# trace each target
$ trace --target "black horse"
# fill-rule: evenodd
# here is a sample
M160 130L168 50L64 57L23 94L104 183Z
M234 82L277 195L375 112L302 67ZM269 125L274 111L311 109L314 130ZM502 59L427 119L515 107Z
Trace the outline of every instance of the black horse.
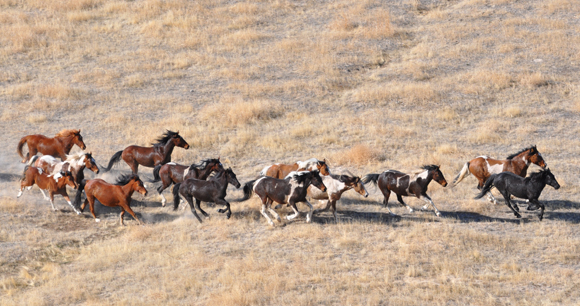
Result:
M280 204L289 204L295 213L286 217L287 220L291 220L299 215L299 211L297 210L296 203L303 202L309 206L310 210L307 215L306 222L310 223L313 212L313 206L306 200L307 190L311 184L318 188L325 193L326 189L318 170L314 171L310 171L290 172L285 179L280 179L265 176L253 181L246 183L244 187L244 196L241 200L246 200L250 198L253 192L259 196L262 202L261 214L267 219L269 224L273 226L275 224L266 213L266 208L270 211L280 223L282 218L271 207L272 203L276 202Z
M426 194L429 183L433 180L445 187L447 183L438 165L425 165L422 172L411 175L394 170L388 170L380 174L369 174L362 178L363 183L371 182L377 185L385 197L383 202L391 214L393 214L388 207L388 200L391 192L395 193L399 202L408 209L410 213L414 210L403 201L402 196L414 196L428 203L423 206L423 210L427 209L429 205L432 205L437 216L441 216L430 197Z
M529 177L523 178L510 172L503 172L490 176L479 195L474 198L478 199L482 197L493 187L496 187L503 196L507 205L518 219L522 216L518 213L519 209L517 205L512 205L510 199L511 194L517 198L528 199L530 203L526 210L535 210L540 208L539 220L541 221L543 217L545 206L538 201L539 196L546 185L550 185L556 190L561 187L549 169L531 174Z
M203 222L196 212L196 208L206 217L210 216L199 206L201 201L214 203L226 206L226 209L219 209L218 212L223 213L227 212L227 218L231 218L231 213L230 204L225 199L228 182L238 188L241 186L235 174L231 168L225 169L218 169L218 173L207 181L191 178L186 179L181 183L175 184L173 189L174 201L174 210L176 210L179 205L179 196L181 195L189 204L192 212L199 222ZM196 198L195 208L193 202L193 198Z

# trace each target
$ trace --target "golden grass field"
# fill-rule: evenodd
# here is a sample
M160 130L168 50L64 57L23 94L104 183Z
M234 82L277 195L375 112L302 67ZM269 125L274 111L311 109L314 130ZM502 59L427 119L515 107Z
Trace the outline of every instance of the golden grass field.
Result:
M580 3L576 0L455 0L269 1L171 0L119 1L97 0L0 0L0 304L5 305L414 305L580 305L580 155ZM59 196L55 202L60 211L53 212L36 187L16 200L23 166L15 150L20 138L31 133L52 136L66 128L80 128L87 147L100 165L105 165L115 152L133 144L146 146L168 129L178 130L192 149L174 149L173 160L184 165L219 156L243 183L254 178L263 167L277 161L289 163L314 157L329 160L330 169L346 169L360 176L389 169L412 170L424 164L438 164L450 183L466 161L483 154L502 159L535 143L562 187L559 191L547 186L539 200L547 205L543 222L520 202L524 217L518 221L500 199L498 206L473 198L477 193L475 177L468 177L452 190L432 182L429 193L443 216L438 219L432 211L408 213L392 195L389 206L398 216L389 215L376 188L367 186L371 194L367 199L348 191L337 205L339 220L335 223L330 212L316 215L310 225L303 218L272 228L259 213L259 201L233 202L243 194L231 186L228 196L234 216L229 220L209 206L210 219L199 225L190 211L161 206L155 184L148 184L149 196L134 195L133 208L147 224L141 227L128 215L125 228L118 225L119 209L96 206L102 222L96 224L88 210L78 217ZM407 197L407 203L417 209L425 203ZM105 180L130 168L122 164ZM141 175L151 178L151 169L140 167ZM279 209L282 216L292 212L286 207Z

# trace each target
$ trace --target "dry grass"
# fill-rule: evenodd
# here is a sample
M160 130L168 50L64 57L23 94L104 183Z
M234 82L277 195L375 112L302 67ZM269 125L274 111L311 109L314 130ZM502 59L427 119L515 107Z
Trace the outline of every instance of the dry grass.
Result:
M0 305L86 304L291 305L398 305L421 304L518 305L578 305L579 188L577 151L580 113L578 65L580 51L579 6L571 0L530 1L468 0L437 2L420 0L398 1L218 1L0 0L0 127L3 131L0 166ZM229 221L209 207L210 219L199 225L190 213L160 207L155 184L147 183L150 196L134 195L134 209L148 224L141 228L128 216L124 229L117 224L118 210L97 206L102 223L74 215L58 195L54 214L35 188L14 201L22 166L13 150L21 136L40 133L51 136L63 128L81 128L86 145L101 166L117 151L129 145L148 145L166 129L179 130L192 149L175 149L172 160L186 165L219 155L226 166L233 168L242 183L252 179L265 166L277 162L289 163L314 157L329 159L331 170L341 168L360 175L392 169L413 169L424 164L438 163L449 182L467 161L481 154L501 159L535 143L563 187L556 191L547 186L540 199L547 204L546 218L540 223L534 212L524 211L522 221L515 220L503 203L496 206L472 199L478 191L471 176L452 189L431 183L428 193L444 216L437 219L432 211L408 213L391 194L390 207L399 217L387 215L381 192L368 185L369 199L347 191L338 203L338 223L327 212L315 216L313 224L305 224L303 217L276 228L267 227L256 199L238 203L241 191L230 188L227 193L234 214ZM405 197L407 203L418 210L425 202ZM150 178L150 169L140 168L140 175ZM283 217L292 212L284 206L279 211Z

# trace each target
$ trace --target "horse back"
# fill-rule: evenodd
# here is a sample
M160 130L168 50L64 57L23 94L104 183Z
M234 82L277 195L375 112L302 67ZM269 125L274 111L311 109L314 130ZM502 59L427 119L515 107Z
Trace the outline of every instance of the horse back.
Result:
M469 169L472 174L477 178L485 182L491 175L500 173L506 170L508 160L499 160L490 158L486 156L480 156L475 158L470 161Z
M190 167L184 165L178 164L165 164L160 168L159 172L159 176L163 178L164 177L166 176L170 178L173 183L178 183L183 182L185 176L184 175L185 171Z
M122 191L121 186L110 184L105 181L101 179L93 179L87 181L84 189L87 197L91 196L95 198L104 205L108 206L113 205L117 203L121 200L125 198Z
M493 180L493 184L502 194L506 192L516 197L526 199L528 198L528 187L526 183L525 179L514 173L506 171L496 175Z
M264 177L258 180L254 187L254 192L261 198L268 197L278 203L284 204L288 202L291 191L291 187L289 182L285 180L271 177Z
M216 181L211 181L201 180L193 178L189 178L185 179L179 189L180 194L185 197L189 195L201 201L208 202L213 202L215 198L219 196L220 189Z
M393 170L388 170L384 172L379 176L378 184L379 188L383 190L388 190L394 192L399 195L405 196L409 195L408 191L411 183L409 174L404 173L399 171Z

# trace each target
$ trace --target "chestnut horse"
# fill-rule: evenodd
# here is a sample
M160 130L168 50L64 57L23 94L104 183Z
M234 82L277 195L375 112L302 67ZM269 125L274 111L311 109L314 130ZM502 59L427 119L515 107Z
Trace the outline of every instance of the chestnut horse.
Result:
M314 158L313 158L303 162L299 161L293 164L281 164L279 163L263 168L261 172L260 171L260 176L265 176L272 177L280 179L284 179L290 172L295 171L309 171L318 170L320 173L320 175L331 175L325 158L322 162Z
M71 155L67 155L66 161L58 162L54 157L46 155L41 157L35 156L29 160L29 164L42 169L49 174L54 174L61 171L70 171L76 184L81 184L84 178L84 169L87 168L97 174L99 173L99 169L91 153L80 152Z
M400 204L408 208L409 212L414 212L411 207L404 203L402 196L414 196L428 203L421 208L425 211L429 205L432 205L437 216L442 216L435 206L431 198L426 194L429 183L434 180L444 187L448 185L438 165L427 165L422 167L423 171L413 175L408 174L393 170L388 170L380 174L369 174L362 178L364 183L371 182L378 186L384 196L384 204L391 214L392 213L388 206L388 200L391 192L395 193Z
M137 175L133 174L124 175L117 179L116 185L110 184L101 179L88 180L85 186L85 190L87 197L80 209L82 213L88 202L90 210L96 222L100 222L100 219L96 218L94 207L95 199L99 201L102 205L110 207L121 207L120 220L121 225L124 225L123 216L127 210L140 225L142 224L133 211L130 206L132 194L136 191L145 196L147 192L142 182Z
M43 194L45 198L50 201L53 210L56 211L54 204L54 194L61 194L77 214L81 214L72 204L66 190L66 184L76 189L77 187L70 171L61 171L57 173L49 175L40 168L30 166L26 165L23 176L21 180L21 188L17 198L21 196L25 187L31 188L35 183L41 190L47 190L49 194L48 198Z
M321 176L323 182L326 187L326 193L313 185L309 185L307 192L311 199L320 200L327 200L326 207L322 209L318 209L314 211L315 214L326 211L332 206L332 211L335 221L337 220L336 211L336 203L341 197L342 193L348 190L353 189L362 196L368 197L368 193L363 183L359 177L352 175L351 176L345 175L331 175L327 176Z
M281 218L271 206L274 201L280 204L290 204L295 214L286 216L287 221L295 218L299 215L299 211L297 210L296 203L303 202L311 209L306 218L307 223L311 222L311 218L313 213L313 206L306 200L307 188L312 184L324 192L327 190L318 171L311 171L291 172L285 179L281 179L265 176L253 181L246 183L244 187L244 196L241 200L246 200L250 198L253 193L257 194L260 198L262 202L262 207L261 212L271 226L275 226L270 217L266 213L266 209L281 223Z
M67 129L60 132L53 138L49 138L43 135L38 134L25 136L18 143L17 151L21 158L23 158L22 162L26 163L30 158L38 153L45 155L49 155L54 157L61 158L62 161L66 160L66 154L69 154L72 148L75 144L83 150L87 148L86 147L80 134L80 130ZM28 145L28 152L25 158L22 152L22 149L25 143Z
M180 132L174 132L167 130L161 137L157 139L157 143L153 144L153 147L144 147L133 145L128 147L121 151L116 152L112 157L108 165L104 170L105 172L110 170L114 164L118 163L121 158L129 165L133 173L137 174L139 165L152 168L156 166L165 164L171 161L171 155L175 146L181 147L187 150L189 147L188 143L178 134Z
M516 217L521 218L518 205L512 205L510 199L511 195L520 198L529 200L529 204L527 210L534 210L541 208L539 218L540 222L543 218L545 206L538 201L539 196L546 185L550 185L556 190L561 187L549 169L531 174L530 177L523 178L510 172L503 172L491 175L485 184L480 193L475 199L483 197L492 187L496 187L500 192L504 198L507 206L511 209Z
M209 159L203 160L198 164L193 164L189 166L182 165L171 162L163 165L157 165L153 170L154 179L152 182L162 181L162 185L158 187L157 191L162 196L162 206L164 207L166 203L166 200L162 193L167 188L173 184L181 183L188 178L192 178L202 180L206 180L212 172L217 171L220 169L224 169L219 159Z
M491 175L507 171L511 172L521 177L525 177L530 163L534 163L544 169L548 166L541 154L534 145L509 156L508 156L506 160L500 160L492 159L486 156L480 156L464 164L463 168L453 181L452 188L456 185L471 173L477 178L478 182L477 188L481 189L486 181ZM496 200L490 191L488 194L488 199L495 204L497 204Z
M225 169L222 168L218 170L217 174L207 181L191 178L184 179L183 183L177 183L174 187L173 191L174 199L174 210L176 210L179 204L180 195L187 200L194 215L201 224L202 221L196 212L196 209L200 211L205 217L209 216L200 206L201 201L223 205L227 208L218 210L219 213L227 213L227 220L231 217L230 203L225 200L226 192L228 184L233 184L236 188L240 188L240 184L231 168ZM194 208L193 197L196 200Z

